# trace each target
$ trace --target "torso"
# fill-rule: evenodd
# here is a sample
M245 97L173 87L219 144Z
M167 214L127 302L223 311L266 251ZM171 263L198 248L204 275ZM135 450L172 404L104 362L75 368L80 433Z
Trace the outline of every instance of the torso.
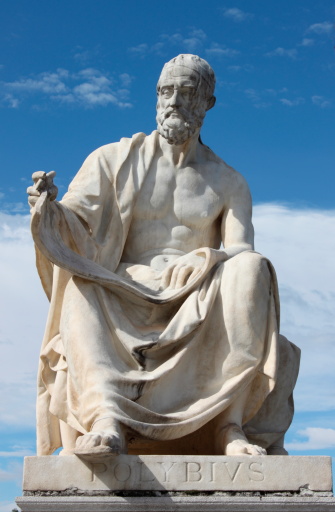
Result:
M163 260L165 266L181 255L202 247L219 248L221 242L220 229L222 214L224 207L224 190L225 174L222 170L223 163L203 158L199 163L180 168L173 166L161 153L154 159L139 193L134 208L131 226L123 253L122 262L140 263L161 268ZM203 152L211 151L204 147Z

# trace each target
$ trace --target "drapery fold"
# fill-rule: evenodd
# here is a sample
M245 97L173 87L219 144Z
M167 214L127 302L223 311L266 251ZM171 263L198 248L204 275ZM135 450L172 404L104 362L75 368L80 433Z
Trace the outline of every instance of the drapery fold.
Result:
M98 419L114 417L142 437L163 440L184 436L200 428L223 411L246 389L251 388L244 414L244 423L250 422L257 416L267 398L275 388L278 372L278 346L279 304L276 277L270 262L256 253L247 250L225 262L220 250L201 248L194 252L203 257L204 263L201 271L194 280L179 290L160 290L160 274L150 267L122 262L122 254L131 223L134 204L156 151L157 131L148 136L141 134L101 148L88 157L61 202L52 203L42 194L32 214L32 231L36 247L38 269L45 290L50 300L50 310L41 353L37 415L39 454L49 454L61 445L59 419L81 433L87 433ZM284 427L279 425L278 432L282 433Z

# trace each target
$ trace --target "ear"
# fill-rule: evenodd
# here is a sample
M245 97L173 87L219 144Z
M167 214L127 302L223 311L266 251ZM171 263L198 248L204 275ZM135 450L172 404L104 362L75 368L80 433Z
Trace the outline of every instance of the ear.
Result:
M208 100L207 105L206 111L207 111L214 107L214 106L216 102L216 98L217 97L213 96Z

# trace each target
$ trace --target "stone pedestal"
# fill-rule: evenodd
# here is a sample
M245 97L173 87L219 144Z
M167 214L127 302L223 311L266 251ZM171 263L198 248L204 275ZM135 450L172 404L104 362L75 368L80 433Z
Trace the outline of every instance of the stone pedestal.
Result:
M199 456L135 456L124 455L89 461L73 456L26 457L24 467L23 496L16 499L23 512L108 511L141 511L145 512L158 511L232 511L237 512L264 511L279 512L302 511L317 512L335 511L335 500L332 494L331 457L300 457L278 456L251 457Z

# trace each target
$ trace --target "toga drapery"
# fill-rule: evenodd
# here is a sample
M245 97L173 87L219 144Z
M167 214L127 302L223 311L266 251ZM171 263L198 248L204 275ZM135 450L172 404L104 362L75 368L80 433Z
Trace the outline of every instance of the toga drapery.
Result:
M37 264L42 283L50 301L50 310L41 352L38 386L37 414L38 450L39 455L50 454L61 445L59 419L81 433L87 433L100 418L113 417L144 438L163 440L173 439L192 433L220 414L249 386L250 392L244 413L244 424L251 435L267 437L263 444L271 444L285 432L292 418L291 394L297 372L297 349L278 334L279 304L275 273L269 261L252 251L243 252L224 263L219 250L201 247L197 253L204 258L203 269L193 281L179 290L160 290L160 273L149 267L123 261L122 254L132 220L133 207L156 151L158 133L154 132L148 137L142 133L98 149L88 157L61 202L49 202L43 193L32 214L32 231L36 247Z

